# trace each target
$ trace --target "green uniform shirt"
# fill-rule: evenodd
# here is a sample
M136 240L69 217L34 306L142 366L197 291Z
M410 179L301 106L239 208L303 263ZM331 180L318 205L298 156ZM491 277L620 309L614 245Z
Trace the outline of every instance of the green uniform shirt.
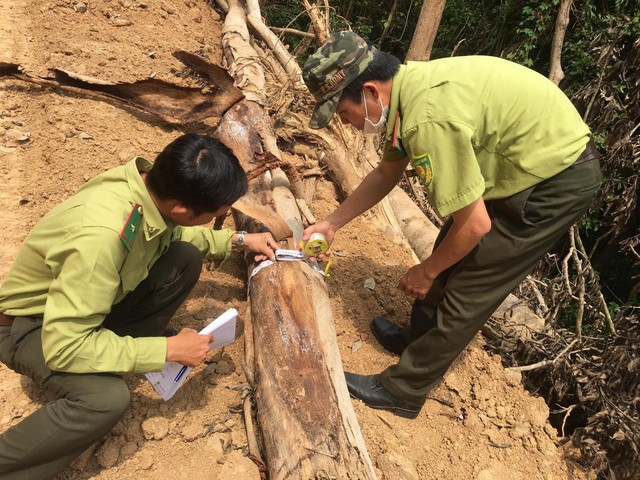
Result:
M573 105L558 87L541 75L523 66L496 57L470 56L441 59L428 62L411 62L402 66L393 81L385 149L383 161L393 161L408 156L427 191L430 201L441 216L446 216L470 204L481 196L486 200L504 198L524 190L564 170L576 160L587 144L590 132Z
M100 326L111 308L144 279L155 262L168 248L171 241L187 241L193 243L207 258L225 260L231 252L231 238L234 232L229 230L216 231L203 227L182 227L169 222L162 217L149 194L139 172L147 172L152 165L140 156L123 166L108 171L87 182L78 192L45 215L27 237L0 291L0 312L15 316L43 316L42 336L45 361L52 370L79 373L110 372L114 373L159 371L163 368L166 355L166 337L123 338ZM141 206L142 218L137 226L126 223L136 204ZM124 245L130 240L130 251Z

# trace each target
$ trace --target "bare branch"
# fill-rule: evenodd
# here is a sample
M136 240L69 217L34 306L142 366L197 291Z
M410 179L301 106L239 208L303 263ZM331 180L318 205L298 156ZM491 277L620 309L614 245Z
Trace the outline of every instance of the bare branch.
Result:
M549 80L558 85L565 75L562 69L561 62L562 47L569 20L569 15L573 0L562 0L559 7L551 49Z
M544 360L530 365L515 367L511 367L506 370L517 371L521 372L524 371L529 371L548 366L554 364L572 348L580 339L576 338L566 347L552 360Z

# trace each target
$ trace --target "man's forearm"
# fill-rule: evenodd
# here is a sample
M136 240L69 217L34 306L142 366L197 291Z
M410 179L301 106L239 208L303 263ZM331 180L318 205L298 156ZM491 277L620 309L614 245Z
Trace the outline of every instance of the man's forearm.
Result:
M460 211L453 214L453 222L449 230L440 244L424 262L425 272L428 278L434 279L443 271L462 260L479 243L482 238L491 228L491 222L482 199L479 199Z

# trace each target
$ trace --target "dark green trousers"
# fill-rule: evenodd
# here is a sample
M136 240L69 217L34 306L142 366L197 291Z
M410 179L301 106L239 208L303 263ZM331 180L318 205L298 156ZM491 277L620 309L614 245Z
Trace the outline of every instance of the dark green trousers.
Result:
M129 406L130 394L124 381L119 375L105 374L78 374L51 371L45 364L42 349L42 318L17 317L11 327L0 327L0 360L16 372L26 375L45 388L50 401L32 414L0 435L0 478L4 480L41 480L53 478L85 450L102 437L117 423ZM132 292L114 306L103 324L122 336L154 336L162 332L177 309L183 302L198 280L202 264L202 255L192 244L176 241L153 266L147 278Z
M600 166L597 158L584 162L578 162L559 174L511 197L487 202L487 208L492 221L491 229L474 249L458 263L439 275L423 301L417 300L413 306L410 325L401 332L409 344L397 364L386 369L381 376L382 385L393 394L411 404L422 405L427 395L440 381L449 367L503 301L531 271L546 253L561 242L570 228L587 210L601 182ZM442 228L436 245L443 239L450 226L450 222Z

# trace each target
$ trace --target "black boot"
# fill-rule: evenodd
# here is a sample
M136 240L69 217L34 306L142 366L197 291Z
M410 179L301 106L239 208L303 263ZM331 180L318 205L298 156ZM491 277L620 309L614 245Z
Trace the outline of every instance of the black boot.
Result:
M403 352L407 345L401 334L401 327L389 321L385 317L378 316L373 319L371 323L371 329L378 342L388 351L399 355Z
M412 419L416 418L421 410L421 406L412 405L396 397L384 388L380 380L380 375L360 375L348 372L345 372L345 377L349 392L352 397L362 400L368 406L372 408L388 410L401 417Z

